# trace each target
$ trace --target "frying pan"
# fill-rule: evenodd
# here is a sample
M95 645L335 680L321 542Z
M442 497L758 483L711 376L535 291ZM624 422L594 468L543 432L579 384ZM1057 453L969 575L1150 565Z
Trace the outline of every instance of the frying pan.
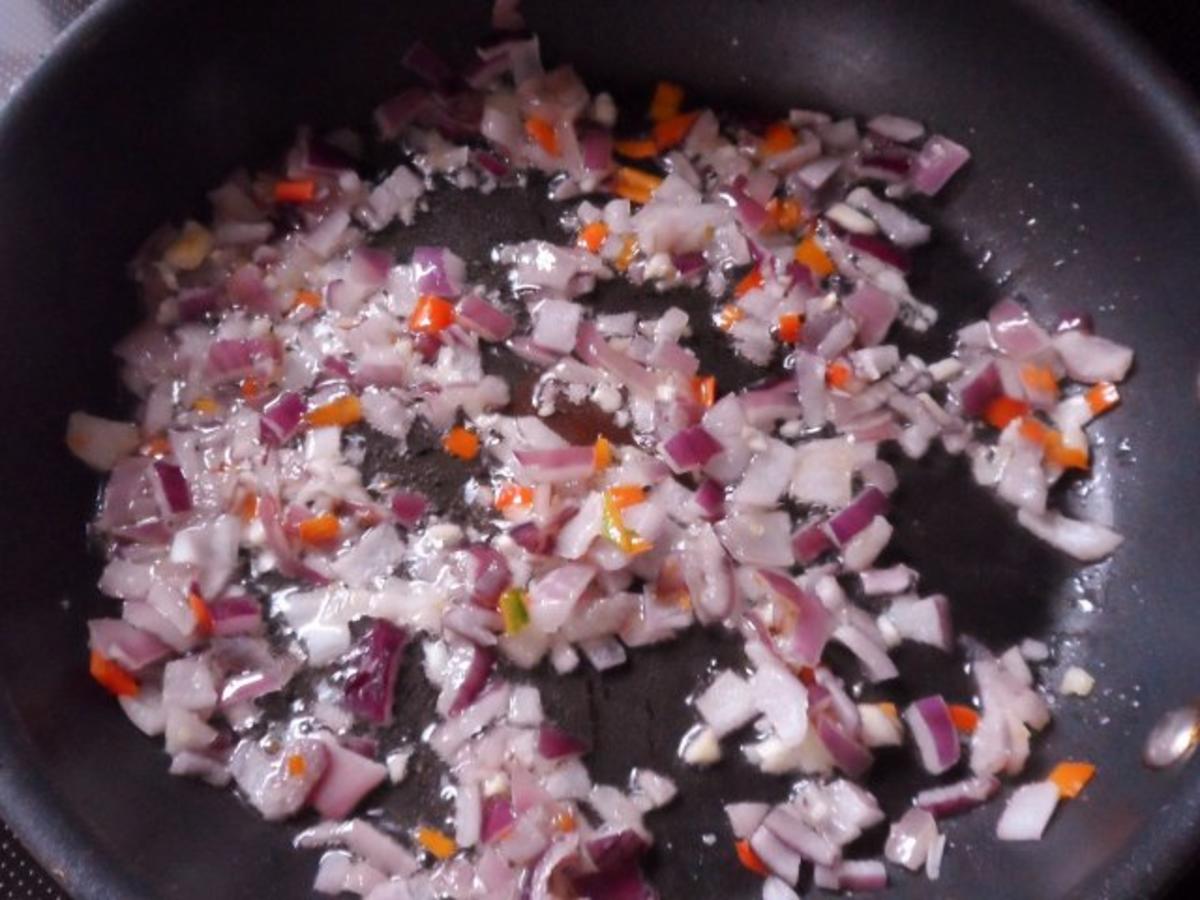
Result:
M1196 399L1200 217L1200 133L1190 100L1105 13L1086 3L824 0L613 0L585 3L528 0L525 10L551 61L572 61L592 84L612 86L639 103L639 87L669 77L709 102L766 111L800 105L857 113L893 111L930 121L976 153L970 171L930 208L939 242L923 256L915 287L942 310L948 327L980 314L1003 291L1020 290L1044 313L1085 308L1103 332L1134 345L1140 355L1122 407L1098 427L1104 446L1091 488L1067 487L1069 505L1112 514L1129 541L1108 564L1082 571L1017 531L1008 514L973 488L961 464L937 454L906 472L896 556L919 567L929 588L952 596L958 623L999 649L1029 632L1050 641L1056 654L1046 682L1077 660L1099 678L1093 698L1058 702L1055 723L1030 764L1033 778L1061 757L1087 758L1099 766L1098 780L1057 815L1044 841L1027 845L994 843L995 806L947 825L951 844L940 882L896 876L893 896L1130 898L1160 891L1188 858L1200 832L1200 771L1183 767L1155 775L1139 765L1140 741L1158 716L1200 689L1200 609L1193 594L1200 570L1189 527L1200 493L1191 451L1200 444ZM117 413L121 403L108 347L137 317L124 266L143 236L162 220L202 209L203 191L240 163L269 161L302 124L365 124L371 106L407 82L398 58L418 35L461 61L486 28L488 3L260 0L255 3L111 0L86 14L0 118L0 419L3 423L0 552L5 607L0 634L0 807L17 832L74 895L83 898L290 898L308 895L314 860L291 851L289 829L262 824L229 795L167 776L162 751L135 731L85 676L84 621L105 607L93 587L98 568L82 537L96 484L62 449L63 422L74 407ZM731 862L720 799L780 796L786 782L757 778L732 759L705 777L669 768L675 741L690 719L683 700L708 660L731 653L717 636L697 632L675 645L639 654L625 672L567 679L553 710L591 735L597 777L617 782L634 763L664 767L680 778L683 798L654 822L663 850L653 872L664 897L756 897L757 881ZM517 199L482 210L452 210L429 226L470 253L512 226L550 228L545 212ZM893 811L900 795L885 760L879 788ZM919 349L946 348L946 328Z

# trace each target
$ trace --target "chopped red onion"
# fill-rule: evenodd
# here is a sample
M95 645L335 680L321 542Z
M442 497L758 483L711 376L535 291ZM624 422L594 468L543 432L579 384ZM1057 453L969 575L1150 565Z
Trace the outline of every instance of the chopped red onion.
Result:
M582 309L579 305L568 301L551 298L543 301L535 308L533 315L535 324L532 334L534 343L543 348L561 353L568 353L575 347L577 333L582 317Z
M888 503L886 495L875 487L869 487L861 492L850 505L831 518L827 524L830 533L838 543L844 546L856 535L871 524L874 519L887 511Z
M705 479L693 495L693 500L702 512L703 517L711 521L718 520L724 516L725 510L725 495L723 486L718 482L712 479Z
M1018 512L1018 522L1024 527L1047 543L1084 562L1097 561L1111 554L1123 541L1123 537L1108 527L1096 523L1074 520L1052 510L1039 514L1021 508Z
M750 839L750 846L768 869L789 884L795 884L798 880L802 858L799 852L779 837L763 823L753 834Z
M580 140L584 167L588 172L600 174L610 171L612 167L612 137L610 132L604 129L596 128L586 128L583 132Z
M758 713L753 692L745 679L730 671L726 670L721 672L713 682L695 701L696 709L710 726L717 737L722 737L748 724Z
M914 804L938 817L949 816L965 811L986 801L999 790L1000 783L993 775L987 774L968 778L962 781L921 791L913 799Z
M723 450L722 446L702 425L696 425L677 432L663 444L663 451L676 472L692 471L701 468L712 458Z
M840 864L831 868L817 866L814 872L814 883L825 890L857 892L864 892L886 890L888 883L887 872L883 862L876 860L843 860Z
M1040 839L1059 802L1060 794L1058 787L1050 780L1019 786L1009 799L996 825L996 836L1004 841L1028 841Z
M973 375L967 377L958 389L963 414L969 417L981 416L989 404L1001 394L1000 375L995 365L989 361Z
M587 745L579 739L552 725L542 725L538 733L537 747L540 755L549 760L555 760L563 757L581 755L587 752Z
M767 803L753 802L743 802L739 803L727 804L724 808L729 820L734 837L738 839L748 839L762 822L770 808Z
M462 299L457 308L457 320L465 326L479 333L484 339L495 342L505 341L512 333L515 325L513 318L476 293L471 293Z
M610 636L590 639L580 642L580 647L590 664L598 671L602 672L622 665L626 662L627 658L624 648L618 639Z
M320 740L303 738L286 742L278 755L269 756L256 741L244 739L238 744L230 759L229 770L247 800L268 820L280 820L295 814L315 793L314 786L326 780L332 761L328 745ZM288 762L294 758L303 761L300 767ZM345 812L331 817L342 818ZM299 770L298 776L291 773L295 770Z
M919 599L915 598L901 597L893 601L885 615L900 637L934 646L948 653L953 649L954 637L947 598L940 594Z
M396 679L403 651L408 638L404 630L384 620L375 620L361 639L351 657L345 684L345 701L348 708L357 715L373 723L385 725L391 723Z
M899 676L899 671L883 646L860 628L849 625L843 625L835 629L833 638L853 652L860 662L872 682L886 681Z
M843 300L844 307L858 325L858 341L863 346L874 346L882 343L899 310L899 303L893 296L868 283L863 283L851 294Z
M800 664L812 666L818 663L825 646L833 630L833 622L829 613L821 602L803 589L793 580L777 572L767 569L759 569L758 575L775 595L786 601L795 616L795 623L790 642L790 649Z
M910 180L914 189L920 193L931 196L938 193L960 168L972 157L967 149L941 135L933 135L926 142L914 160L910 174Z
M344 747L332 736L323 732L320 736L328 755L328 765L308 800L309 804L323 816L330 819L343 819L356 807L363 798L387 778L386 767Z
M765 818L762 826L806 859L820 865L830 866L835 865L840 861L840 853L837 847L807 824L788 808L777 805Z
M446 298L456 297L461 293L465 274L465 263L446 248L421 246L414 249L412 256L412 263L415 270L417 287L420 292Z
M954 766L959 760L961 751L958 735L946 703L940 695L933 695L918 700L905 709L904 716L920 755L923 766L931 774L941 774Z
M501 594L511 584L512 576L507 559L494 548L485 544L476 544L469 548L468 553L470 557L471 601L482 607L495 608Z
M391 501L391 509L398 522L410 528L418 524L425 514L429 506L428 497L418 492L400 490L393 494Z
M104 472L114 468L119 461L133 453L142 441L138 427L130 423L112 421L75 411L68 419L67 438L68 446L76 456L93 468Z
M868 254L884 264L905 274L911 272L911 261L907 253L886 240L874 235L860 234L848 234L845 239L846 243L856 251ZM863 287L874 287L868 282L864 282L859 287L860 291ZM869 341L863 340L864 345L870 345Z
M657 380L650 372L625 354L611 347L590 322L582 322L579 327L575 353L586 363L596 366L614 376L618 381L631 389L644 394L654 394Z
M1103 381L1116 382L1124 380L1133 364L1133 352L1130 348L1099 336L1088 334L1081 330L1068 330L1056 334L1052 340L1055 349L1061 358L1070 378L1085 383L1094 383Z
M559 483L579 480L591 474L595 466L595 449L590 446L574 446L549 449L517 449L513 454L522 468L524 479L536 483Z
M835 765L850 777L859 778L867 772L873 763L873 757L869 750L847 733L844 727L830 716L820 716L816 718L817 733L822 743L832 758Z
M264 407L260 421L260 438L267 446L281 446L289 441L299 430L302 424L306 406L302 397L294 392L286 391L281 393Z
M863 592L868 595L900 594L912 587L918 574L909 567L903 564L898 564L886 569L871 569L864 571L859 574Z
M120 619L95 618L88 621L89 643L91 649L131 671L136 672L162 659L171 653L171 648L156 637Z
M912 808L905 812L903 816L891 826L884 851L885 857L892 862L905 867L912 871L916 871L924 865L928 854L938 834L936 821L931 814L921 808Z
M793 551L797 562L803 565L809 565L834 546L825 529L825 523L822 519L801 527L792 538Z
M153 468L161 495L165 514L177 514L189 512L192 508L192 500L188 485L180 467L166 462L159 461L154 463Z
M515 823L516 818L510 798L501 795L488 797L484 800L481 833L481 840L485 845L503 837Z
M458 715L471 706L482 693L495 666L496 654L494 648L474 645L470 662L459 685L448 714L452 716Z
M222 598L208 602L208 609L213 621L213 636L222 637L261 633L264 623L262 607L258 600L247 596Z

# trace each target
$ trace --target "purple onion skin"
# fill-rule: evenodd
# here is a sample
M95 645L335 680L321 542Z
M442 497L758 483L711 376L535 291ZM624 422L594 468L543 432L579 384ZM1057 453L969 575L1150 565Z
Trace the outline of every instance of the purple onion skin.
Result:
M424 515L428 508L429 503L425 495L417 492L399 491L392 498L391 504L392 510L398 522L407 527L415 526Z
M483 691L495 665L496 655L494 648L475 646L473 657L463 681L449 710L451 716L457 715L472 705Z
M508 796L487 797L484 802L483 813L483 821L481 831L481 840L486 844L491 842L503 834L515 823L516 817L511 800Z
M396 680L403 651L408 639L406 631L384 620L375 620L354 650L353 668L345 683L345 699L347 707L358 716L375 724L384 725L391 723Z
M543 725L539 731L538 742L538 753L547 759L553 760L567 756L583 754L587 752L587 745L579 739L551 725Z
M869 487L862 491L849 505L830 520L829 529L840 544L845 544L870 524L876 516L885 513L888 508L887 496L877 488Z
M181 469L173 464L157 461L154 465L155 472L160 482L164 496L172 513L186 513L192 509L192 501L189 488Z
M648 844L633 830L626 830L616 834L612 834L589 841L586 845L587 854L601 872L623 869L636 864L648 849Z

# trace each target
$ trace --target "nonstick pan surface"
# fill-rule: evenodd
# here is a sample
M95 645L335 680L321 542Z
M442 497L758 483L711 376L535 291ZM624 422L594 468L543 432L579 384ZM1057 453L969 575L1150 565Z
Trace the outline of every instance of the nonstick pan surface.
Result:
M850 113L892 111L926 120L972 147L973 166L930 209L939 239L922 260L914 287L943 310L945 328L920 349L944 348L952 326L978 315L1003 292L1020 291L1048 316L1071 308L1091 311L1100 330L1136 347L1139 361L1122 406L1099 427L1105 446L1092 488L1071 490L1070 503L1096 511L1109 507L1128 541L1109 564L1082 571L1015 529L1009 514L972 488L962 465L937 454L906 472L895 554L921 569L928 587L952 596L959 625L1000 649L1027 633L1046 639L1056 652L1045 682L1078 661L1099 678L1093 698L1057 703L1055 726L1038 745L1031 778L1065 756L1090 759L1101 771L1082 799L1062 810L1040 844L996 844L996 806L948 824L951 845L940 882L896 877L893 896L1131 898L1152 895L1190 858L1200 827L1198 770L1150 773L1138 762L1142 738L1160 713L1200 693L1200 611L1195 594L1200 558L1191 545L1200 484L1190 453L1200 444L1196 383L1200 329L1200 136L1190 102L1133 41L1090 4L758 0L571 3L531 0L525 10L549 60L574 62L592 84L612 86L632 99L660 77L678 81L703 100L750 110L808 106ZM168 776L162 751L135 731L86 678L84 621L104 607L93 586L98 570L82 539L96 484L62 447L63 422L70 409L120 410L109 347L137 315L124 267L142 237L162 220L200 209L204 190L238 164L271 159L299 124L365 124L371 106L406 83L399 57L417 36L463 60L486 27L488 3L273 0L252 3L112 0L88 13L0 117L0 419L8 430L0 449L0 571L6 575L0 645L0 808L41 860L80 898L290 898L308 896L315 860L291 851L289 830L260 822L228 795ZM566 679L552 709L592 736L597 777L616 782L635 763L667 767L689 716L682 702L704 666L732 650L715 636L697 632L673 646L637 654L626 672ZM732 861L721 800L781 795L787 787L731 761L704 777L677 770L684 796L654 824L661 840L654 876L665 899L756 897L759 885ZM508 196L467 208L448 199L419 235L475 252L511 231L553 230L548 210L525 197ZM894 810L902 792L885 760L876 785ZM715 343L704 348L728 388L745 374L720 358ZM611 309L645 301L616 290L600 298ZM949 676L933 667L911 691ZM703 298L681 294L670 300L695 309Z

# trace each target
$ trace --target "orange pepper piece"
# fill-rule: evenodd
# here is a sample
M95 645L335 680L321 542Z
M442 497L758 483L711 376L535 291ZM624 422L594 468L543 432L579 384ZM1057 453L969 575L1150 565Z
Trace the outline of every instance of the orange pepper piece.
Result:
M1051 394L1057 396L1059 388L1057 380L1054 375L1052 370L1047 367L1030 363L1026 363L1020 367L1020 376L1023 383L1029 388L1034 391Z
M717 387L716 382L716 377L712 375L704 376L697 375L693 377L692 382L693 392L697 400L702 406L711 407L715 404Z
M631 167L622 166L617 169L614 191L618 196L639 204L644 204L648 203L653 193L662 182L662 177Z
M194 401L192 405L193 410L204 415L214 415L220 407L212 397L202 396Z
M331 544L340 536L340 524L336 516L328 513L324 513L306 519L298 525L298 536L303 543L310 546L319 546Z
M455 322L454 306L446 299L433 295L421 295L409 318L409 329L416 333L437 334Z
M745 311L735 304L726 304L722 309L718 318L718 324L721 329L728 332L732 329L735 324L745 318Z
M643 139L627 139L614 142L613 149L619 155L628 159L641 160L655 157L660 149L654 140L641 138Z
M638 244L636 240L633 236L628 236L624 239L621 250L614 261L615 268L622 272L627 270L638 250Z
M1089 451L1085 448L1074 447L1066 445L1061 434L1055 431L1051 431L1044 445L1044 451L1047 459L1064 468L1075 468L1085 470L1090 467Z
M93 678L115 696L136 696L139 692L139 686L135 678L121 666L105 657L97 651L93 650L90 655L89 670Z
M681 113L659 122L654 127L654 143L659 152L669 149L683 142L699 115L696 111L695 112Z
M421 846L435 857L441 860L447 859L455 854L458 849L456 841L437 829L423 826L418 829L416 837L417 841Z
M1121 400L1117 387L1109 382L1099 382L1091 387L1086 394L1086 402L1094 415L1099 415L1113 408Z
M785 313L780 316L778 322L778 335L780 342L788 344L797 344L801 339L803 332L803 317L798 313Z
M1037 419L1030 416L1027 416L1022 419L1019 430L1020 435L1026 439L1036 444L1043 445L1047 442L1050 434L1052 433L1050 429Z
M839 389L844 389L850 384L853 374L851 368L845 363L841 361L834 361L827 366L826 373L826 383L832 387Z
M540 146L548 154L553 157L558 157L560 153L559 141L553 125L547 120L538 116L530 116L525 123L526 134Z
M735 842L736 853L740 863L747 869L763 877L769 877L770 872L762 860L751 846L747 840L743 839Z
M202 596L193 590L188 596L188 603L196 622L196 630L200 635L207 636L212 634L214 629L214 621L210 609Z
M1012 421L1026 415L1029 411L1029 405L1023 401L1004 395L1000 395L989 402L984 412L984 419L995 428L1002 430Z
M608 489L608 493L611 495L613 503L619 510L645 502L645 489L639 485L627 484L625 485L617 485Z
M677 85L666 81L657 83L651 102L649 110L649 116L652 121L658 122L666 120L678 114L683 102L684 94L683 89Z
M767 212L771 215L775 225L779 230L787 232L796 230L802 222L803 211L800 205L794 200L789 198L785 199L773 198L766 205Z
M747 273L736 285L734 289L734 296L740 298L751 291L760 287L764 284L764 277L760 267L756 266Z
M589 224L580 230L577 242L580 246L586 247L591 253L599 253L609 233L608 227L604 222L598 221Z
M277 202L284 203L293 203L297 204L311 202L315 197L315 190L316 186L313 180L285 180L274 183L274 197Z
M293 304L293 308L308 307L306 308L317 309L322 305L321 296L317 293L310 290L298 290L295 295Z
M977 711L971 707L960 704L952 704L948 707L951 720L958 731L964 734L972 734L978 726L980 717Z
M473 432L461 426L454 426L443 439L443 448L451 455L463 460L472 460L479 454L480 442L478 436Z
M836 267L831 259L812 234L807 234L796 247L794 255L795 260L808 268L821 279L834 273Z
M1057 764L1050 774L1048 779L1058 787L1061 796L1068 799L1077 797L1094 776L1096 771L1095 765L1085 762L1065 761Z
M598 436L594 446L593 462L594 470L599 471L604 469L611 465L613 459L612 444L603 436Z
M257 517L258 507L258 496L253 492L247 492L242 498L237 508L237 513L243 522L249 522Z
M361 402L357 396L350 394L336 399L324 405L309 411L305 417L308 424L314 427L347 426L354 424L361 420L362 416Z
M775 122L768 126L765 132L762 145L764 153L769 156L785 152L795 146L797 142L795 134L786 122Z

